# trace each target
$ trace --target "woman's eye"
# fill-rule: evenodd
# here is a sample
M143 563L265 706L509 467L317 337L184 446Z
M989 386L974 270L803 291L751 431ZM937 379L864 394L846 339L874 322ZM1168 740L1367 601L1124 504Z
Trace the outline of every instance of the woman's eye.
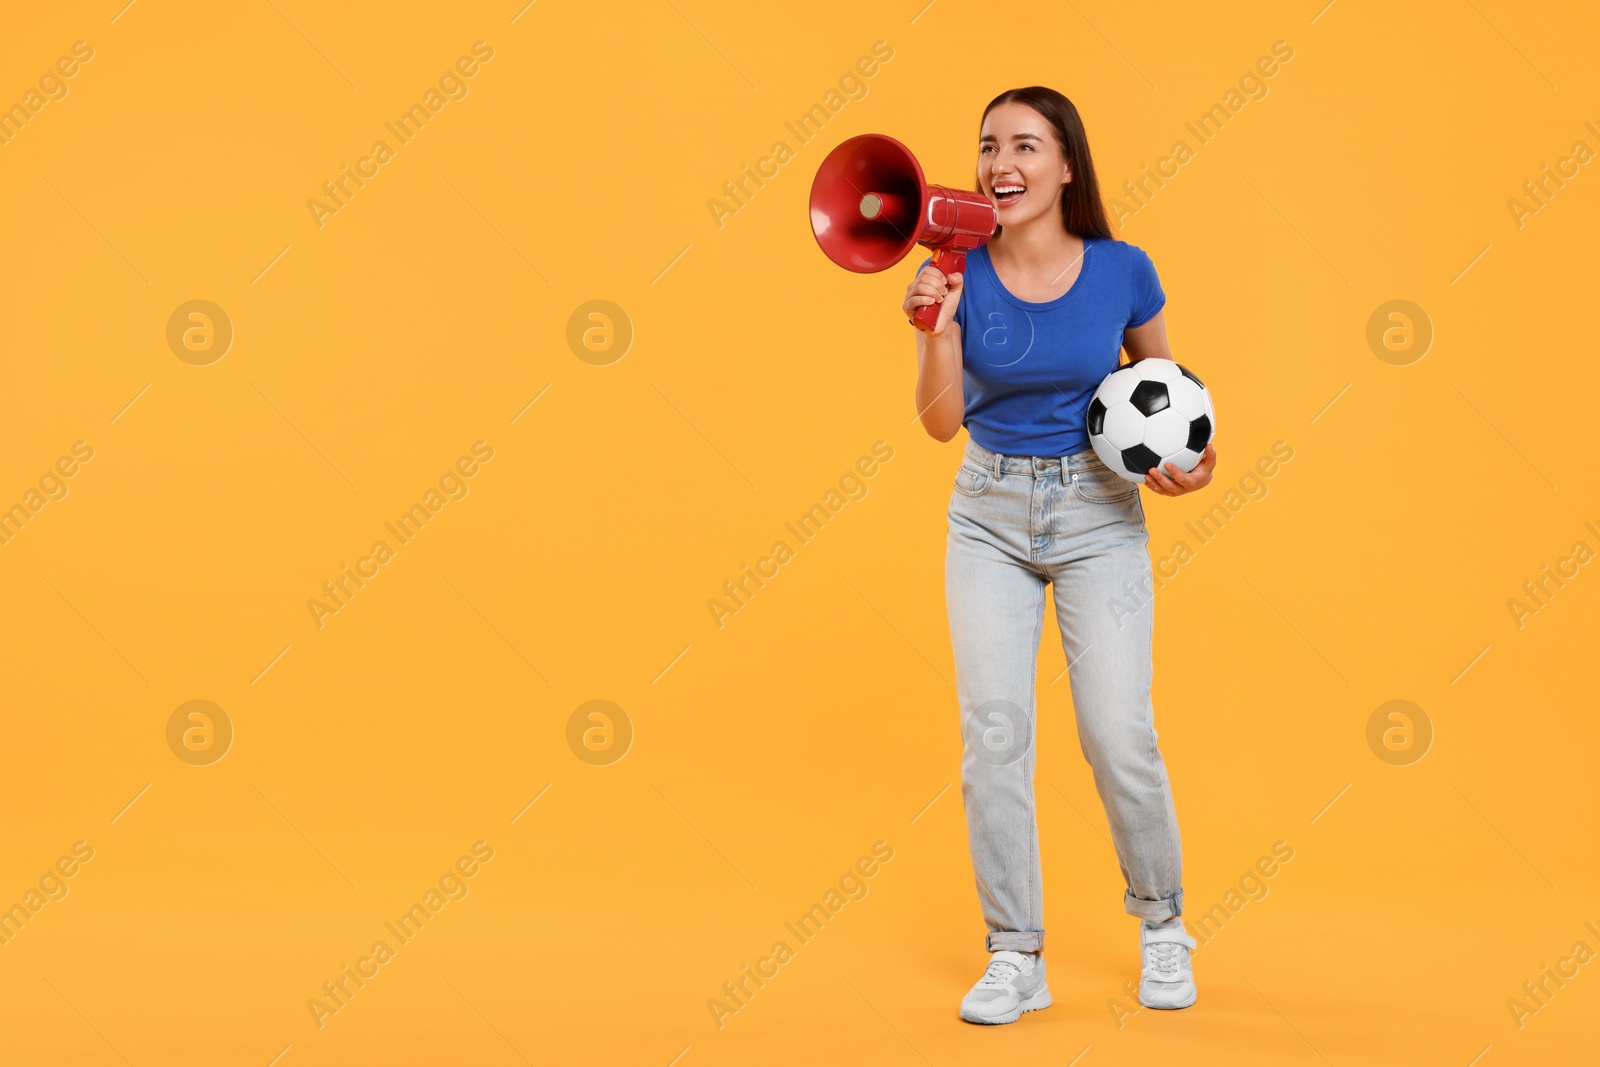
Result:
M1024 144L1018 147L1028 149L1030 152L1033 151L1033 146L1028 144Z

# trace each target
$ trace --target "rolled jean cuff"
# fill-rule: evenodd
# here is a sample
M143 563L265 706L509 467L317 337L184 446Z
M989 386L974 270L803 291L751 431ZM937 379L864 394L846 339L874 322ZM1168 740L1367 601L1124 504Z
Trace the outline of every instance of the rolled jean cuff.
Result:
M991 931L986 936L986 951L993 952L1005 950L1034 953L1042 951L1044 931Z
M1160 922L1182 915L1183 890L1179 889L1172 897L1152 900L1135 897L1130 890L1125 892L1125 909L1128 914L1137 916L1143 919Z

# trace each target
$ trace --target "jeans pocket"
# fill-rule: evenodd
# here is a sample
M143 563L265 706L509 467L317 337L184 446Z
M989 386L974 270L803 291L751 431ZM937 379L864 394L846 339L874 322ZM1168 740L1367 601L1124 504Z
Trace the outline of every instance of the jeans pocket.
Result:
M1075 473L1072 481L1078 496L1087 502L1099 504L1119 504L1131 501L1138 496L1139 484L1130 482L1118 475L1102 464L1093 464Z
M969 497L981 497L989 489L991 474L983 468L970 464L964 464L958 469L955 479L955 490Z

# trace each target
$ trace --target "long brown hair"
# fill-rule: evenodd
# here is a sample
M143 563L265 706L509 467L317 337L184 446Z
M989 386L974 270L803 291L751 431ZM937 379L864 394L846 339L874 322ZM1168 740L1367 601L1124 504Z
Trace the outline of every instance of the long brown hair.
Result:
M1048 87L1030 86L1008 90L992 100L984 110L980 124L995 107L1005 103L1016 102L1030 107L1043 117L1052 127L1072 172L1072 180L1063 187L1060 202L1063 225L1068 232L1078 236L1113 237L1101 196L1084 126L1075 106L1066 96ZM982 193L981 183L975 183L974 190ZM996 226L995 235L1001 233L1001 227Z

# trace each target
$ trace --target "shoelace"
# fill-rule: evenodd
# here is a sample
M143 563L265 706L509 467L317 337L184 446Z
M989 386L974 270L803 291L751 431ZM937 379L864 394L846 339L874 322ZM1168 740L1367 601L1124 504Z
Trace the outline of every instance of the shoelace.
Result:
M1152 942L1146 946L1147 952L1151 954L1152 964L1158 981L1176 981L1179 977L1179 951L1182 946L1174 942Z
M1013 962L1006 960L993 960L989 966L985 974L978 984L981 987L997 987L1007 985L1017 975L1021 973L1021 969Z

